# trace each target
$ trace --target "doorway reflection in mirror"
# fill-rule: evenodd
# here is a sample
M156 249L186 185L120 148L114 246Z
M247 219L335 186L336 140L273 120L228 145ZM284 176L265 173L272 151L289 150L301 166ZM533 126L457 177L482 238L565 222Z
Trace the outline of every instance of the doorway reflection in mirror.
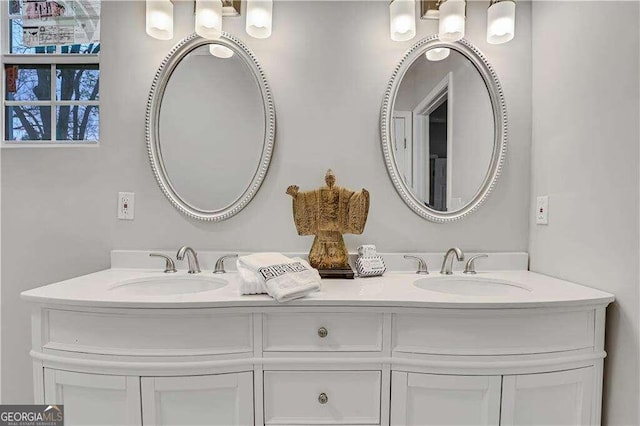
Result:
M418 56L403 76L394 105L392 116L393 151L398 171L405 185L424 206L436 211L447 212L459 210L472 200L482 185L491 164L494 142L494 126L491 102L487 88L481 75L469 59L452 49L448 57L436 62L427 59L427 55Z

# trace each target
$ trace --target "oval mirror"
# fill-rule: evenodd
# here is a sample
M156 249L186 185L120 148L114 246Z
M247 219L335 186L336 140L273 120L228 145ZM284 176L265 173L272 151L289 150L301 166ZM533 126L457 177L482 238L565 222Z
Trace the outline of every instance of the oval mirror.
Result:
M386 91L381 114L381 137L384 156L389 175L400 196L413 211L426 219L438 222L446 222L459 219L477 209L484 201L495 184L502 167L506 150L506 108L500 83L492 67L480 52L466 40L452 43L440 42L436 35L420 41L407 52L395 69Z
M146 121L146 136L151 165L160 188L172 204L183 213L193 218L209 221L220 221L235 215L248 204L260 187L269 166L275 136L275 111L269 87L261 67L252 52L239 40L226 33L218 41L207 40L193 34L175 46L158 69L149 96Z

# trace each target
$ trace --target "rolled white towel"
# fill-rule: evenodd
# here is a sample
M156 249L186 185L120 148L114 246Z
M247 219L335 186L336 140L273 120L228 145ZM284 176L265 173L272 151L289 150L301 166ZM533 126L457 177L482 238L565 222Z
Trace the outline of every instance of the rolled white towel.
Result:
M289 258L279 253L256 253L250 255L239 257L237 261L238 270L243 283L241 287L241 294L257 294L265 292L278 301L283 302L303 297L309 294L320 290L321 279L318 272L309 265L303 258Z

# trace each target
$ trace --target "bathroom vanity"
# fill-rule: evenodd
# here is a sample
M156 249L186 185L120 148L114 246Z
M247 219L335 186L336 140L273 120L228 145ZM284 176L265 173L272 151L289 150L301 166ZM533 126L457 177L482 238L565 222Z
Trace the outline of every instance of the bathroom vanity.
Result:
M614 298L610 294L524 270L481 272L472 276L457 271L446 277L439 274L390 273L378 278L323 281L323 291L282 306L266 296L239 296L236 274L186 273L163 274L161 270L124 267L116 261L111 269L24 292L21 296L32 304L32 352L36 403L64 404L67 424L92 424L167 425L172 424L269 425L385 425L464 424L491 425L543 424L599 425L600 419L604 348L605 308Z

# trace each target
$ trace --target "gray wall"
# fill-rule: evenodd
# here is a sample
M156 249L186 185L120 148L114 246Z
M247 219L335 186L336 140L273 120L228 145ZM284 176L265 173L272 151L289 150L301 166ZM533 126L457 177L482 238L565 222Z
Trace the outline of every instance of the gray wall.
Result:
M549 194L549 226L537 226L532 216L530 244L531 269L608 291L616 295L617 301L608 308L606 338L604 425L638 425L638 376L639 226L639 135L638 120L640 115L639 58L639 2L534 2L533 7L533 159L532 203L537 195Z
M101 143L100 148L4 150L2 157L2 264L2 392L5 403L32 401L28 305L18 299L20 291L108 267L110 249L177 248L184 243L202 249L307 251L313 238L297 236L291 214L291 199L283 193L289 184L299 184L303 190L321 185L326 168L333 167L340 185L371 190L371 209L364 235L345 237L350 250L367 241L378 245L380 252L443 251L454 244L471 251L525 251L528 244L528 221L531 123L531 66L530 3L518 3L517 38L505 46L492 46L485 44L486 2L468 3L468 38L486 54L502 81L509 111L510 143L503 177L482 209L460 222L447 225L432 224L418 217L403 204L387 176L381 152L378 125L382 97L393 68L413 42L396 43L389 40L389 11L387 2L276 2L272 37L265 40L252 39L244 34L244 18L224 20L225 29L246 41L262 63L273 90L278 122L276 147L271 168L259 193L245 210L230 220L215 224L190 221L170 206L156 185L148 163L144 138L144 117L147 94L156 68L174 43L193 29L193 2L175 2L176 37L169 43L151 39L144 32L144 2L103 2L101 70ZM130 222L116 220L117 191L136 192L136 219ZM419 21L416 41L437 31L435 22Z

